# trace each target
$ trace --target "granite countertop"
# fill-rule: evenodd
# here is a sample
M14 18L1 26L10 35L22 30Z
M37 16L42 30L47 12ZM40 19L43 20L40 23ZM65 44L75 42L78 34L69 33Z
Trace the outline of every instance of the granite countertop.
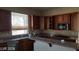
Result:
M75 49L79 49L79 44L78 44L71 42L61 42L61 40L59 40L51 38L46 38L40 37L34 36L36 37L30 37L26 34L22 34L24 35L12 35L4 37L0 37L0 43L11 41L15 41L23 39L27 39L27 38L31 40L38 40L43 41L47 43L55 44L67 47L70 47Z
M51 38L47 38L37 37L33 37L29 38L29 39L42 41L45 42L58 45L68 47L75 48L73 49L78 49L79 47L79 45L73 42L68 42L64 41L66 42L61 42L61 40Z
M27 34L24 34L20 35L14 35L2 36L0 38L0 43L2 43L15 40L19 40L24 38L28 38L28 35Z
M62 46L69 47L76 49L79 49L79 45L75 43L71 42L62 42L59 40L54 39L52 38L48 38L36 37L30 37L23 35L25 36L21 35L17 35L17 36L8 37L1 39L0 38L0 43L11 41L16 41L24 39L28 39L27 38L31 40L35 40L36 42L36 40L41 41L45 41L43 42L54 44Z

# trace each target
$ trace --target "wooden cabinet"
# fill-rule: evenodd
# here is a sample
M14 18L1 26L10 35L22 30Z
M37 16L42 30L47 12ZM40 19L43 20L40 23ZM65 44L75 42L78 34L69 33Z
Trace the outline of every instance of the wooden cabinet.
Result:
M64 20L63 17L63 15L56 15L58 16L54 16L54 29L57 29L57 25L64 22L62 21Z
M29 30L36 30L40 29L40 16L36 16L30 15L29 18Z
M54 29L54 18L55 17L51 16L49 18L49 29Z
M52 16L44 16L41 20L41 26L43 30L51 29L55 28L52 26L54 25L53 18Z
M58 24L66 24L70 25L71 20L70 15L71 14L63 14L65 15L60 15L54 16L54 29L58 30Z
M30 16L29 19L29 26L30 30L36 30L40 29L40 16Z
M49 22L50 17L48 16L44 16L44 30L47 30L49 27L48 28Z
M68 14L64 14L66 15L63 15L63 23L70 24L71 19L70 16L72 15Z
M32 23L30 24L32 24L31 28L34 30L39 29L45 30L49 29L56 30L60 30L58 28L58 24L64 24L68 26L67 29L67 30L71 30L71 29L75 30L75 29L78 24L77 23L77 13L72 13L68 14L65 14L52 16L33 16L32 19ZM77 25L75 25L76 23Z
M40 16L33 16L33 29L35 30L40 29Z
M34 49L34 43L35 41L34 40L26 39L21 39L23 40L19 40L17 45L17 49L15 50L20 51L33 51Z
M78 31L78 13L75 13L71 14L71 30L76 31Z
M11 12L9 11L4 10L0 10L0 31L11 31Z
M44 30L49 29L58 30L57 27L58 24L70 24L71 19L70 18L70 14L63 14L65 15L61 15L51 16L44 16L43 22L43 26Z
M54 20L55 18L55 23L65 23L69 24L70 22L70 14L65 14L67 15L61 15L55 16L55 17Z
M29 31L33 30L33 16L31 15L28 16L28 21Z
M8 49L8 47L7 42L3 42L5 43L0 43L0 51L7 51Z
M49 29L49 23L50 17L48 16L41 16L40 19L40 27L42 30L46 30Z
M57 15L59 16L55 16L54 21L55 19L55 24L59 23L63 23L63 19L64 21L63 16L64 15Z

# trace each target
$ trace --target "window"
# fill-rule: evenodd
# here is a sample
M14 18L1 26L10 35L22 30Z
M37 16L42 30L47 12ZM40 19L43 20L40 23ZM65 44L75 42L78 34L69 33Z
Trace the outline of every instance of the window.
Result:
M12 12L12 35L25 34L29 33L28 32L28 15L24 14L23 14Z

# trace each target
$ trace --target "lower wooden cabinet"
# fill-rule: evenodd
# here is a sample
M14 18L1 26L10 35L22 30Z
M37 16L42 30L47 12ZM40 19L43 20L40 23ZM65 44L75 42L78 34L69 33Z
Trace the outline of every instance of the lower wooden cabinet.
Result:
M8 49L8 47L7 42L3 42L5 43L0 43L0 51L7 51Z
M26 39L21 39L23 40L19 40L17 46L16 51L33 51L34 49L34 43L35 41L34 40Z

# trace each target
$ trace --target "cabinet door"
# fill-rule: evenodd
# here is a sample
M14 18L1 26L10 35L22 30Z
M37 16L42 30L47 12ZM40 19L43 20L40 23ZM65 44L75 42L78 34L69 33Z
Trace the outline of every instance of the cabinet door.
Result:
M63 15L64 20L63 18L63 23L71 24L70 23L70 14L67 14Z
M70 22L70 14L66 14L64 15L60 15L55 17L55 23L65 23L69 24Z
M57 29L58 24L70 24L71 19L70 18L70 14L66 14L64 15L59 15L54 17L54 22L55 20L54 25L55 23L54 28Z
M74 13L72 14L71 15L71 30L75 31L79 31L78 30L79 25L77 24L79 24L78 21L78 13Z
M63 23L64 19L63 20L63 15L57 15L59 16L55 16L55 23Z
M34 49L34 42L36 41L28 39L27 39L23 39L18 41L17 49L15 50L20 51L33 51Z
M11 29L11 12L9 11L4 10L0 10L0 31L10 31Z
M40 29L42 30L46 29L45 26L46 28L45 23L44 21L46 20L45 17L46 16L40 16Z
M44 26L44 30L49 29L53 29L54 28L53 24L54 25L53 17L51 16L44 16L44 20L43 18L44 22L43 20Z
M40 28L40 16L33 16L33 30L41 29Z
M32 30L33 30L33 17L34 16L30 15L28 17L29 20L28 21L29 31Z
M48 29L48 22L49 18L50 17L46 16L44 18L44 28L45 30Z
M63 23L64 19L63 20L63 15L57 15L59 16L54 16L54 29L59 29L57 27L59 26L57 25Z
M50 17L49 18L49 29L54 29L54 17L52 16Z

